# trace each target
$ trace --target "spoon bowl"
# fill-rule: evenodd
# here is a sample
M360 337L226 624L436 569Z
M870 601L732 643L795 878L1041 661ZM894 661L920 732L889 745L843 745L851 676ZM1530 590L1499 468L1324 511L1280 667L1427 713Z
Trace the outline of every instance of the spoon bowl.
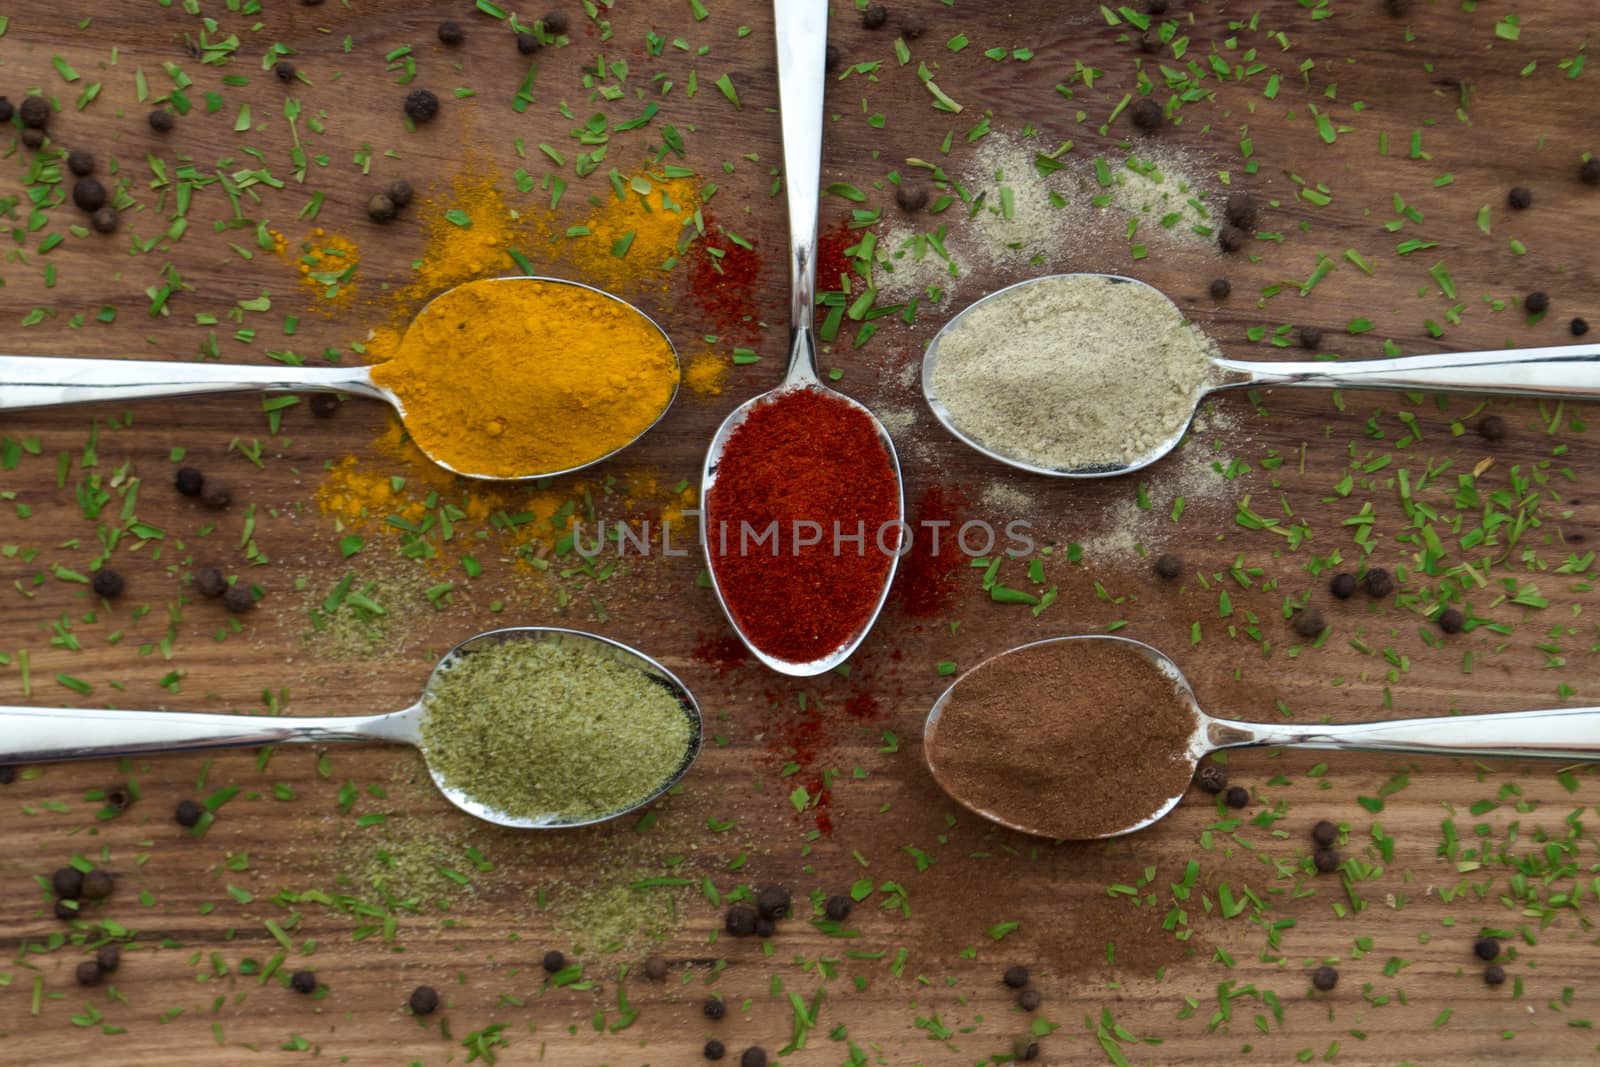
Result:
M504 628L475 635L446 652L432 672L420 699L409 707L378 715L338 717L265 717L153 711L0 707L0 764L19 764L290 743L393 742L417 746L428 759L421 742L421 726L427 713L426 700L444 670L477 651L509 641L530 640L591 644L665 688L676 698L689 724L689 742L675 771L638 800L618 810L595 816L572 817L556 813L538 817L515 816L486 806L446 783L430 763L429 773L441 793L456 807L482 820L505 827L532 829L572 828L616 819L650 804L679 782L699 755L703 741L703 717L694 696L680 680L657 661L624 644L602 636L572 629L528 626Z
M386 402L394 408L404 424L407 414L404 403L392 390L373 381L369 366L312 367L0 355L0 411L103 401L120 401L252 391L342 393ZM572 473L605 461L637 441L664 417L676 399L681 382L681 360L668 334L650 316L619 297L580 282L543 276L513 276L463 284L552 284L579 288L613 301L641 317L665 342L675 370L672 392L656 417L630 440L605 453L559 469L520 472L510 475L460 469L417 443L433 463L464 477L485 480L523 482ZM454 289L433 297L417 315L419 320Z
M1047 275L1019 282L987 294L951 318L926 347L920 377L924 398L935 418L955 437L992 460L1029 472L1054 477L1085 479L1110 477L1136 472L1164 458L1182 442L1202 401L1209 393L1226 390L1283 386L1330 388L1367 388L1600 399L1600 345L1593 344L1462 353L1448 353L1356 361L1325 360L1270 362L1211 358L1211 373L1196 383L1188 417L1139 454L1117 462L1071 468L1051 467L994 448L962 429L934 385L942 341L974 310L993 301L1016 299L1032 287L1063 279L1099 279L1111 285L1138 285L1159 297L1177 324L1185 320L1183 312L1160 291L1137 279L1111 274L1079 273ZM1137 420L1138 412L1118 412L1122 425Z
M1552 758L1575 762L1600 760L1600 707L1577 707L1456 716L1452 715L1345 724L1257 724L1216 717L1202 710L1186 677L1172 659L1148 644L1117 635L1070 635L1023 644L984 661L946 689L931 707L924 725L924 760L937 783L954 799L979 815L1019 832L1057 837L1011 812L989 810L964 795L935 755L938 726L951 700L964 681L993 661L1022 652L1075 642L1115 642L1138 653L1151 668L1172 683L1177 714L1191 716L1193 723L1183 759L1184 784L1204 755L1222 749L1269 746L1471 757ZM1180 787L1151 813L1130 815L1122 826L1087 839L1118 837L1149 827L1174 810L1186 791ZM1149 771L1130 764L1097 768L1097 773L1116 784ZM1063 804L1071 801L1064 791L1072 768L1069 760L1062 759ZM1046 714L1072 714L1069 706L1040 710ZM1017 745L1029 744L1029 737L1018 736Z

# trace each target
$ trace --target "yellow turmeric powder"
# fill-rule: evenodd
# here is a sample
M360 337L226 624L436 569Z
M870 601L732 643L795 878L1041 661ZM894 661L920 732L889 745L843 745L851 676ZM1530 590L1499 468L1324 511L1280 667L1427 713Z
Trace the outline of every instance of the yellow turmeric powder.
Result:
M397 394L404 409L404 424L418 446L436 461L458 472L496 478L514 478L562 472L591 463L621 448L649 427L670 404L679 382L679 366L670 342L653 323L618 299L582 286L552 281L493 279L469 282L433 300L409 327L391 357L372 366L373 381ZM384 354L369 347L369 357Z

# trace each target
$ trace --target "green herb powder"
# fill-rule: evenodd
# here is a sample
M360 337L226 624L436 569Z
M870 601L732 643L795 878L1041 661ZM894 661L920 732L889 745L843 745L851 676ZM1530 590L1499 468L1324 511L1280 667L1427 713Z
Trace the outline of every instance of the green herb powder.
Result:
M690 722L674 692L623 660L607 646L577 640L515 639L462 655L438 674L425 699L421 749L444 783L484 805L515 817L581 819L605 816L640 802L677 771L690 745Z

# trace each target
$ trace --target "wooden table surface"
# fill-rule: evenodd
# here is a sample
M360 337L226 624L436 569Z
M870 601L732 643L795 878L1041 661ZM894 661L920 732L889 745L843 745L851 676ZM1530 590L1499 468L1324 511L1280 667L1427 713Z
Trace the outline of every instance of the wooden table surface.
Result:
M1587 767L1278 750L1237 753L1227 761L1252 802L1238 813L1195 791L1157 829L1095 844L1051 843L996 829L945 797L921 761L922 717L948 680L940 663L963 669L1023 640L1115 628L1173 653L1206 706L1243 718L1308 723L1582 704L1595 698L1593 554L1598 459L1587 404L1384 393L1270 392L1217 399L1183 453L1141 475L1091 484L1024 476L985 461L933 425L915 389L919 348L951 311L997 286L1049 270L1128 271L1171 294L1231 355L1276 359L1279 326L1318 325L1325 350L1348 357L1564 343L1574 315L1598 316L1600 190L1578 182L1581 153L1594 148L1595 73L1582 71L1585 13L1574 4L1421 4L1398 19L1377 3L1173 3L1185 55L1147 56L1093 5L894 4L889 29L867 32L852 5L836 4L831 35L847 65L829 86L824 182L851 182L866 202L823 198L823 231L882 207L880 226L972 228L960 203L939 218L905 219L887 176L925 159L968 174L986 143L1036 132L1039 152L1073 141L1054 180L1089 179L1050 228L1051 259L998 265L979 257L946 305L882 328L859 350L842 334L825 358L841 388L889 415L901 446L910 503L940 492L958 519L1027 520L1046 582L1004 562L998 577L1057 599L1037 615L982 588L984 568L951 558L952 598L939 604L936 573L894 597L845 676L794 682L739 660L695 555L633 559L599 582L533 542L547 569L514 558L527 532L467 521L433 561L409 559L383 517L342 530L317 507L327 468L354 454L366 470L422 481L427 470L381 445L385 411L353 400L330 421L299 403L273 433L257 396L27 411L0 422L0 701L65 707L118 706L255 714L375 713L413 700L437 653L472 633L508 623L595 629L658 657L692 687L715 737L681 789L640 820L557 835L479 827L445 806L418 761L398 750L298 748L29 767L0 791L0 1056L10 1063L694 1064L707 1037L775 1053L792 1041L798 1004L816 1017L794 1063L975 1064L1006 1055L1029 1023L999 974L1009 964L1032 969L1042 1063L1578 1062L1596 1051L1593 922L1599 883ZM503 24L465 4L14 6L0 36L0 86L14 102L41 85L57 102L55 144L92 149L130 199L117 237L68 231L83 220L56 194L29 216L40 176L9 130L2 193L13 238L0 289L5 348L12 353L227 360L334 349L413 309L393 292L464 172L497 175L507 202L546 237L521 248L540 271L580 274L566 228L613 195L607 177L661 166L664 125L681 132L684 156L666 156L718 188L706 211L764 264L753 306L762 361L733 368L720 396L685 392L645 441L591 473L549 487L558 500L585 491L602 517L655 517L694 480L711 431L734 404L779 380L785 344L782 199L771 20L762 4L623 3L572 19L571 44L538 55L530 105L511 106L526 69ZM1143 63L1165 103L1168 80L1194 79L1178 124L1134 146L1180 148L1217 207L1228 188L1250 190L1262 205L1256 240L1233 256L1182 240L1133 260L1123 215L1091 216L1092 159L1122 160L1133 133L1125 113L1100 132ZM257 222L296 243L316 224L360 246L359 292L319 308L288 257L253 250ZM621 288L664 323L686 358L715 332L688 281L699 241L663 282L641 268ZM712 897L781 882L803 913L767 943L722 937ZM74 857L115 872L116 894L64 924L52 915L49 873ZM266 166L283 187L243 197L244 226L213 226L234 215L216 184L197 189L174 240L175 181ZM262 587L258 608L234 621L185 583L196 566L215 564ZM659 104L653 123L613 135L602 167L580 179L574 130L598 110L616 122ZM312 613L347 574L389 613L313 631ZM232 507L212 513L171 490L174 451L235 490ZM1332 602L1326 580L1365 563L1396 572L1399 595ZM174 85L162 64L177 64L194 108L165 136L152 133L137 83L157 100ZM426 192L401 221L381 229L364 218L371 193L396 176ZM417 84L444 98L434 124L408 132L399 108L410 45ZM1307 832L1329 818L1347 828L1341 873L1316 875ZM129 943L107 982L79 988L73 970L110 931ZM871 892L830 938L809 921L814 893ZM1490 989L1471 948L1480 931L1500 932L1510 981ZM172 821L178 800L227 798L203 837ZM381 849L423 872L385 894L369 881ZM297 182L281 96L303 104L300 134L314 160ZM104 605L77 578L110 558L127 595ZM304 80L281 86L259 63L274 41L291 47ZM1329 622L1324 640L1299 638L1283 616L1308 598ZM582 982L552 988L539 967L556 947L583 964ZM622 100L598 98L596 58L627 61ZM515 512L523 497L444 483L443 501L483 500ZM514 172L572 184L552 216L546 192L518 192ZM426 1021L402 1007L414 986L434 985L446 1006ZM897 63L893 26L912 7L928 25ZM98 789L137 783L138 800L108 819ZM1426 615L1459 602L1473 625L1443 636ZM1170 551L1185 559L1184 577L1164 584L1148 560ZM1331 994L1311 994L1308 973L1326 962L1342 977ZM435 40L444 17L463 22L467 42L452 51ZM284 983L313 967L325 995L298 997ZM1544 290L1552 310L1537 322L1522 313L1523 294ZM965 110L937 111L917 66ZM653 951L672 972L661 985L638 974ZM202 64L185 44L239 41ZM1509 431L1489 442L1474 431L1483 411ZM1507 208L1507 188L1533 190L1533 207ZM728 1018L710 1022L701 1000L720 995Z

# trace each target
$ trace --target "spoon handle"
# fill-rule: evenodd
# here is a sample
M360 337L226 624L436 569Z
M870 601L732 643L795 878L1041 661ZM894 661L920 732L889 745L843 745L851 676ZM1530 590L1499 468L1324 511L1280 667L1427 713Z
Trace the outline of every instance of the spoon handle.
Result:
M774 0L775 31L784 180L790 229L791 355L785 385L817 383L813 326L816 283L816 254L819 206L828 12L828 0Z
M1320 361L1262 362L1219 359L1215 363L1235 377L1225 387L1293 385L1338 388L1382 388L1473 393L1496 393L1578 398L1600 397L1600 344L1423 355L1354 361Z
M278 365L247 365L175 361L100 359L0 355L0 411L97 401L120 401L242 391L304 391L347 392L380 399L384 396L373 384L365 366L319 368Z
M130 710L70 709L0 706L0 763L14 764L296 742L381 741L415 741L416 731L415 708L387 714L340 717L278 717Z
M1348 749L1422 754L1518 758L1547 757L1575 761L1600 760L1600 707L1581 707L1345 724L1323 724L1310 727L1213 720L1207 732L1213 747L1288 746L1327 749Z

